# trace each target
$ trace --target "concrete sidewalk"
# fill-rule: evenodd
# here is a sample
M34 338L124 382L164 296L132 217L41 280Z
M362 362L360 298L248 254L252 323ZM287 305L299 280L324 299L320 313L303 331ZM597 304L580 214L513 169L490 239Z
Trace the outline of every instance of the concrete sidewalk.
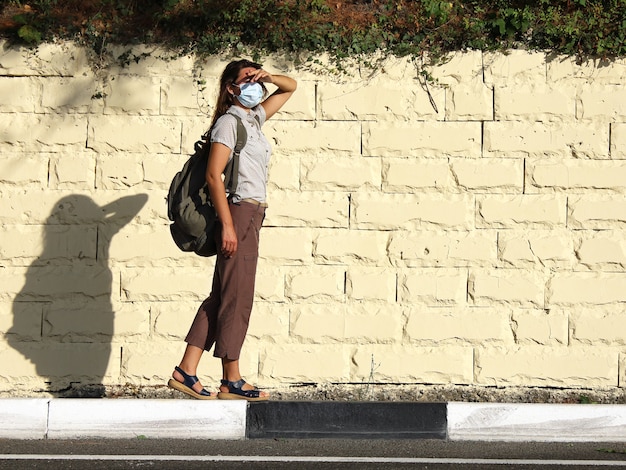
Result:
M461 403L274 401L253 403L218 400L207 401L158 399L16 399L0 399L0 438L25 439L138 438L228 439L277 438L397 438L500 441L589 442L626 442L626 405L512 404L490 403Z

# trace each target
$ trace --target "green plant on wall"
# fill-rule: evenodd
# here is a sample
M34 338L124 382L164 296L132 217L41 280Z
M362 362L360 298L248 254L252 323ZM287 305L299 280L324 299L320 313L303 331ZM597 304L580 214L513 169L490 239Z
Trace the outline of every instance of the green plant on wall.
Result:
M35 0L28 1L4 0L0 17L0 35L17 42L31 45L60 38L77 40L99 51L108 44L156 43L175 50L205 54L249 51L256 56L273 52L317 53L324 52L339 61L347 57L359 57L378 51L399 56L410 55L418 56L427 50L432 58L449 52L470 49L494 50L518 47L579 56L617 57L626 55L626 0L379 0L232 0L228 2L209 0Z

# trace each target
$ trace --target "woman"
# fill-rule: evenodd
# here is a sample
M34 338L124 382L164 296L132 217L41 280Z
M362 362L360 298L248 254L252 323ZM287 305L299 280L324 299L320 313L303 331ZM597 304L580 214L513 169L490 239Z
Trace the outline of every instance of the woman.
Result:
M206 176L209 189L220 223L217 257L211 294L201 305L185 340L188 344L179 366L175 368L168 385L197 399L226 399L267 400L269 395L246 383L242 378L239 367L240 351L245 338L252 306L258 253L258 235L265 215L267 174L271 148L261 129L262 124L280 110L296 90L297 82L287 76L269 74L259 64L246 60L238 60L228 64L222 73L218 100L210 131L210 146ZM196 376L197 367L204 350L208 351L215 345L214 356L220 358L222 363L223 377L217 394L206 391ZM247 141L240 153L238 183L235 195L226 195L222 175L235 147L237 130L236 116L240 117L247 131ZM263 101L267 93L264 83L276 85L277 90Z

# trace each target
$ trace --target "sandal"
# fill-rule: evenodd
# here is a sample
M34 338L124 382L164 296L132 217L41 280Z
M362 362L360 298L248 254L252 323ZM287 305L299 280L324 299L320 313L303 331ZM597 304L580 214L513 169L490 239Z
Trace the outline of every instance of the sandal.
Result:
M168 381L168 386L197 399L206 400L215 399L217 398L216 394L213 394L207 391L203 388L199 393L192 389L193 385L199 381L198 377L190 375L185 372L178 366L174 369L183 376L184 380L182 383L172 378Z
M242 378L240 380L233 382L226 380L221 380L221 385L228 387L229 392L224 392L220 391L216 396L220 399L225 399L230 400L243 399L249 401L265 401L269 399L269 397L260 395L261 391L257 388L250 390L244 390L243 387L246 383Z

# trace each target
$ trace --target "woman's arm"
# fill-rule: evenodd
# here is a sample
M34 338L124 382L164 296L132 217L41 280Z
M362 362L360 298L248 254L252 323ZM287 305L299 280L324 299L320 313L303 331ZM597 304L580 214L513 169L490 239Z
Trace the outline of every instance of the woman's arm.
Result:
M216 210L219 219L222 225L222 235L221 252L227 257L233 256L237 250L237 238L229 207L222 175L232 151L228 146L217 142L211 144L209 155L206 174L206 178L212 202Z
M293 94L297 87L297 82L293 79L289 77L281 75L273 75L262 69L257 69L252 75L251 82L273 83L278 89L274 93L261 103L266 113L266 119L268 119L281 109L282 107Z
M273 84L279 88L276 91L260 104L264 107L266 114L266 119L268 119L281 109L282 107L293 94L297 87L297 82L293 79L289 77L281 75L269 75L270 80L267 81Z

